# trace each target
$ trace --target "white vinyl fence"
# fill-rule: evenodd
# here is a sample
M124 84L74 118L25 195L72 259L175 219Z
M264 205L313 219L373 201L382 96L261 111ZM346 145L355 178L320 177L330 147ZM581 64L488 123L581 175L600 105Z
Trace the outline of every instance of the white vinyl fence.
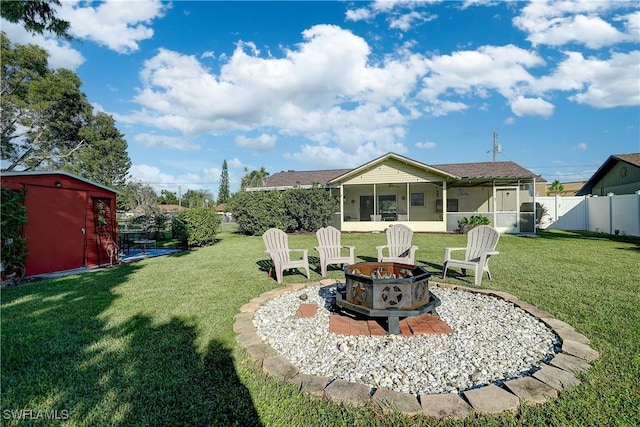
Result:
M535 201L546 208L547 212L542 218L540 225L540 229L583 230L613 234L627 235L640 236L640 194L629 194L627 195L597 196L549 197L537 197Z

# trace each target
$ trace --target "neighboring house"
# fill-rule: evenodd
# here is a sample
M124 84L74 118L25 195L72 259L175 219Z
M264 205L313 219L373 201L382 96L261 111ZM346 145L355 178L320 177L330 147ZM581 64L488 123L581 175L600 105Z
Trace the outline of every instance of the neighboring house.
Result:
M25 190L25 203L27 219L23 229L23 233L28 251L25 268L27 276L66 270L87 266L97 266L117 261L118 252L115 244L118 240L118 232L116 220L116 191L67 172L57 171L29 171L25 172L1 172L1 186L13 190Z
M629 194L633 194L640 190L640 153L611 155L586 183L576 194L580 196L585 195L591 195L604 196L612 193L616 195Z
M166 214L174 214L180 211L188 209L180 205L172 204L160 204L158 205L157 206L159 211L160 211Z
M176 213L187 208L174 204L159 204L155 206L159 212L167 214L171 214ZM129 216L137 216L145 214L145 210L142 206L137 206L130 211L125 213Z
M533 210L538 182L543 184L540 190L544 191L544 179L513 162L492 162L428 165L391 152L353 169L328 170L301 172L279 172L268 177L265 186L248 190L266 190L294 188L308 188L316 184L332 188L333 194L341 199L340 210L334 225L345 231L382 231L394 222L406 223L416 232L438 232L455 231L458 227L458 220L464 216L483 215L489 218L494 226L502 233L534 232L536 219Z

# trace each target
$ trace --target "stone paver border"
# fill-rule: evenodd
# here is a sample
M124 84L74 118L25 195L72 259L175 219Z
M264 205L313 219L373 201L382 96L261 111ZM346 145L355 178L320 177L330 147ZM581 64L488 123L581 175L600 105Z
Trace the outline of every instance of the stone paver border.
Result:
M475 412L483 414L494 414L506 411L515 412L521 403L529 405L540 404L557 397L559 391L565 391L580 383L575 374L590 368L590 363L599 358L598 352L589 347L589 338L575 331L572 326L555 318L549 313L508 293L435 282L430 283L441 288L484 294L502 299L513 304L546 324L560 338L562 349L551 361L531 376L505 381L502 386L492 384L465 391L460 394L437 394L417 396L340 380L303 374L292 364L259 338L253 322L253 315L262 304L285 293L313 286L329 286L340 282L336 280L326 279L319 282L291 285L266 292L243 305L235 318L233 329L237 334L236 342L245 349L247 356L261 367L263 371L276 378L296 385L299 390L335 402L361 406L369 402L379 406L384 410L397 410L411 416L420 414L436 418L464 418Z

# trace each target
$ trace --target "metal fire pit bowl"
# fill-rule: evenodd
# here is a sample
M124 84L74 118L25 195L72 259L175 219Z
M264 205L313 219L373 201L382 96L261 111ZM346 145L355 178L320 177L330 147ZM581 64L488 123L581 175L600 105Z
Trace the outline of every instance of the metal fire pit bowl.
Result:
M340 289L336 298L336 303L340 308L372 318L387 318L388 334L400 334L399 325L400 318L416 316L426 313L436 314L435 308L440 305L440 300L428 290L428 278L432 275L423 267L391 262L362 262L345 267L345 287Z

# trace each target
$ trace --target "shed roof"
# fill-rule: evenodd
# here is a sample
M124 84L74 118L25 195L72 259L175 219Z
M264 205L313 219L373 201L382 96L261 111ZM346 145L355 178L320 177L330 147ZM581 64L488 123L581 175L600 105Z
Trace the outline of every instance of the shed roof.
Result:
M31 171L2 171L2 176L33 176L56 175L60 175L72 178L77 180L105 190L116 194L120 193L118 191L98 183L92 181L74 174L70 173L66 171L58 170L35 170Z

